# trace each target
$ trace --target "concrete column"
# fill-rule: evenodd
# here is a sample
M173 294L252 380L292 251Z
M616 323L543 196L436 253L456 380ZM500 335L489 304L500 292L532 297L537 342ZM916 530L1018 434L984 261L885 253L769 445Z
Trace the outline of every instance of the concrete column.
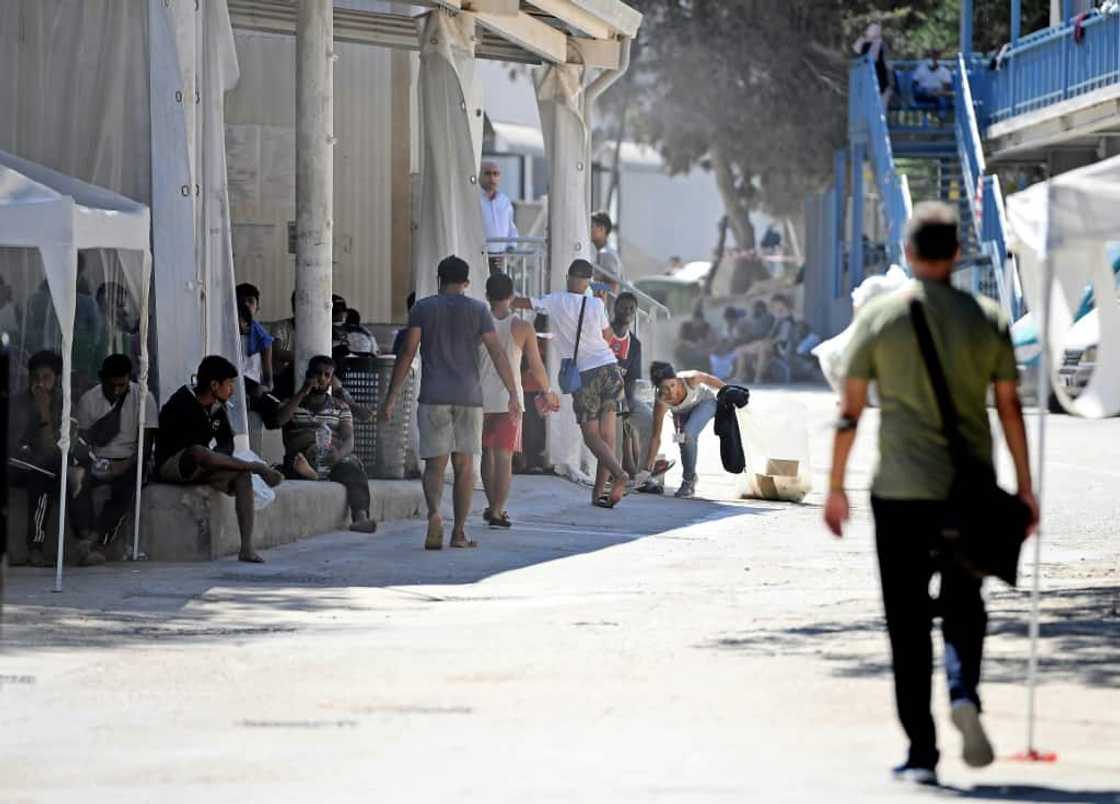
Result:
M1022 0L1011 0L1010 23L1010 41L1013 46L1017 44L1021 36L1022 18Z
M333 244L333 25L332 0L298 0L296 46L296 274L295 278L296 358L296 382L298 387L310 358L317 354L331 354L331 311Z

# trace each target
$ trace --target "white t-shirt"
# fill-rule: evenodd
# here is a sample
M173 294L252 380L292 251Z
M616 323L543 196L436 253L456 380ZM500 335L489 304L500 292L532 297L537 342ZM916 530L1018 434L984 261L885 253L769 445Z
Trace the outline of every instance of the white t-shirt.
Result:
M560 358L570 358L574 351L581 304L586 298L586 305L576 367L582 372L606 365L617 364L617 360L607 341L603 338L603 331L609 327L609 320L602 299L564 291L553 293L532 300L534 309L546 313L549 317L550 330L554 335L556 347Z
M935 94L950 86L952 82L952 76L950 72L943 64L939 64L935 70L929 61L923 63L914 71L913 80L922 92L930 94Z
M128 396L121 408L120 429L115 437L103 446L92 447L93 451L98 457L112 459L132 459L138 452L139 409L140 389L138 383L130 382ZM85 393L79 401L75 413L79 428L83 430L87 429L112 410L113 403L106 399L101 386L97 385ZM144 420L145 427L155 428L158 424L158 414L154 398L150 392L145 391Z

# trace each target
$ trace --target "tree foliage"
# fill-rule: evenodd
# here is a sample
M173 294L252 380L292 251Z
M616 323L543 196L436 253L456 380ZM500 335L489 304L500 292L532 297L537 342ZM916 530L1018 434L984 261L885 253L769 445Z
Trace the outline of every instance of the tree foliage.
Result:
M662 0L628 0L645 15L629 76L614 89L610 100L616 115L638 139L658 146L671 173L685 172L698 165L714 171L736 240L741 244L754 242L749 213L762 207L774 215L797 214L807 193L824 187L832 176L834 152L845 145L848 71L852 43L869 21L881 22L893 58L918 57L933 46L952 54L958 49L959 0L917 0L904 4L883 0ZM995 50L1009 37L1009 0L975 0L974 42L977 50ZM1047 24L1048 0L1023 0L1023 33Z

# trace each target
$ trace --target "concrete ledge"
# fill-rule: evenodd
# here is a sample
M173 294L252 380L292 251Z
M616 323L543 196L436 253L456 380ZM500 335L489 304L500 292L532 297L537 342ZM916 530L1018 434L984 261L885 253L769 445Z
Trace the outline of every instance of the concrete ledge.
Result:
M152 560L180 561L209 560L236 554L241 544L233 499L204 486L184 486L154 484L145 488L141 524L142 548ZM344 487L338 483L288 480L276 488L276 501L256 513L254 544L259 549L264 549L343 529L349 524ZM422 488L418 481L370 481L372 517L379 522L411 518L419 514L424 504Z
M141 547L150 559L170 561L209 560L238 553L240 542L233 499L203 486L183 486L153 484L145 487L142 500L141 527ZM343 486L330 482L286 481L276 489L276 501L257 513L254 535L257 548L268 548L347 528L349 519ZM380 522L418 517L425 505L420 481L373 480L369 483L371 494L371 517ZM11 561L21 563L26 559L25 530L27 518L26 494L21 488L10 489L8 517L8 547ZM45 552L52 560L56 553L58 510L55 505L47 530ZM132 513L115 544L118 559L133 539ZM66 545L67 563L73 563L75 540L67 526Z

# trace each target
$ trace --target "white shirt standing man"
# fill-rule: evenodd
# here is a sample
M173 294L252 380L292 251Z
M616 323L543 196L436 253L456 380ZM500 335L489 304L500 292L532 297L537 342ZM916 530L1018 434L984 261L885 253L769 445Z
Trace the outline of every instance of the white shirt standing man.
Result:
M484 230L487 241L487 249L492 254L499 254L512 249L513 243L491 242L498 240L511 240L519 237L519 233L514 221L514 210L512 202L509 197L500 191L501 170L497 163L490 161L484 161L481 166L480 189L480 199Z
M513 303L514 309L532 309L547 314L559 356L566 359L575 356L582 386L573 392L573 409L585 443L598 462L591 504L612 509L624 495L629 478L615 455L616 417L624 390L624 380L616 357L609 344L612 329L602 300L588 294L594 269L588 260L576 259L568 269L566 290L548 294L539 298L516 298ZM608 480L612 483L611 491L607 491ZM577 334L579 338L578 355L576 351ZM582 329L579 323L583 311Z

